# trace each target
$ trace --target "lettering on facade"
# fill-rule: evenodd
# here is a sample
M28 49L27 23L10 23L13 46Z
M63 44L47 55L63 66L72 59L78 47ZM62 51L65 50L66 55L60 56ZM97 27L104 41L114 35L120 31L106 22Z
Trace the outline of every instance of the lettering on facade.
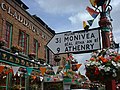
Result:
M10 16L14 18L21 23L26 27L33 31L34 33L35 31L38 36L40 33L33 25L34 24L30 23L30 21L26 19L26 18L21 15L20 14L20 13L11 9L11 7L7 6L5 3L1 3L1 8L3 11L7 11L7 12Z

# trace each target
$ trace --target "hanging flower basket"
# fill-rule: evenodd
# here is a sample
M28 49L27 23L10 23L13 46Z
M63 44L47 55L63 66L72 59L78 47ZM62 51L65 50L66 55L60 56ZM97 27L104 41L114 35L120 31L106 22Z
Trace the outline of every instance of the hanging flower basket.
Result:
M86 76L92 81L96 81L103 82L103 81L105 82L111 79L111 80L114 79L120 78L119 73L120 75L120 54L119 54L113 50L111 49L105 49L103 50L99 51L101 50L99 50L95 52L93 52L91 58L88 60L87 60L85 65L86 69Z
M17 45L13 45L11 48L11 51L14 53L18 52L18 53L23 51L23 48L22 47Z
M35 59L36 55L35 53L31 53L27 56L32 60L33 59Z
M4 38L0 38L0 47L5 46L7 43Z
M62 58L58 55L55 55L54 60L57 62L59 62L61 59Z

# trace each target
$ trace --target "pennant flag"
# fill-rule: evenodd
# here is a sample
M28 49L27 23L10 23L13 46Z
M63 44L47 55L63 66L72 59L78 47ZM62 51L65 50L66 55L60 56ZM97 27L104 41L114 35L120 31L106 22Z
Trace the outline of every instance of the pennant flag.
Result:
M0 66L0 73L3 71L4 67L5 66Z
M49 77L47 77L47 81L50 81L52 79Z
M23 72L18 71L17 75L18 74L19 77Z
M57 73L59 66L55 66L53 67L52 67L55 74Z
M68 64L66 64L65 67L65 69L70 69L70 65Z
M87 25L85 21L83 21L83 27L84 29Z
M92 6L96 6L97 4L96 5L96 0L90 0L90 4L91 2Z
M77 69L79 69L79 67L83 64L77 64Z
M99 12L98 12L87 6L86 10L89 12L89 13L94 19L98 16Z
M14 75L16 74L19 68L20 67L12 66L13 71Z
M40 76L40 81L43 81L43 77Z
M94 19L90 20L87 21L90 26L92 26Z
M26 68L28 75L31 75L31 73L33 69L33 68L26 67Z
M46 67L40 67L40 70L42 74L43 77L44 75L44 74L46 71Z
M32 77L35 81L36 77L36 76L32 76Z
M87 22L83 21L83 28L86 30L90 29L89 28L89 26L85 23Z

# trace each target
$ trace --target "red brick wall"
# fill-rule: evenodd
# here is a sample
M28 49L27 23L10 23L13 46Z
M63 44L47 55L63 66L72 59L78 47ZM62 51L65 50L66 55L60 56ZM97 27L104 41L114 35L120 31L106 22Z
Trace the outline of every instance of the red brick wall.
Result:
M44 59L46 58L44 58L45 54L44 56L45 52L44 47L49 40L50 40L53 35L52 33L47 30L48 29L44 27L46 26L44 26L30 15L30 14L20 7L17 3L11 1L15 1L13 0L0 0L0 4L4 3L4 8L7 10L3 10L1 5L0 10L0 37L3 36L4 38L5 33L4 35L5 28L4 23L3 25L4 20L9 22L13 25L13 29L12 44L18 44L18 40L19 32L20 28L21 30L25 30L26 32L29 36L29 52L32 52L33 44L33 38L34 38L39 41L37 42L40 43L40 47L38 51L38 57ZM9 14L8 13L8 8L12 9L11 10L11 13L13 13L17 12L18 15L22 16L22 18L26 19L29 23L30 24L36 28L36 29L39 33L39 35L36 34L38 33L31 31L33 30L29 29L31 28L24 25L23 26L23 22L18 21L16 18ZM42 37L43 34L48 38L46 39Z

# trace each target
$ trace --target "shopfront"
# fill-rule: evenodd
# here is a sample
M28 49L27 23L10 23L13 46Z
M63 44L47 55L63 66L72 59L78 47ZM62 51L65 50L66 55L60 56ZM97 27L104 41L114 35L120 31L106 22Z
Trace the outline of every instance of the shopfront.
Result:
M0 85L0 90L41 90L40 72L39 68L40 66L40 64L35 63L24 57L13 54L2 49L0 49L0 82L1 80Z

